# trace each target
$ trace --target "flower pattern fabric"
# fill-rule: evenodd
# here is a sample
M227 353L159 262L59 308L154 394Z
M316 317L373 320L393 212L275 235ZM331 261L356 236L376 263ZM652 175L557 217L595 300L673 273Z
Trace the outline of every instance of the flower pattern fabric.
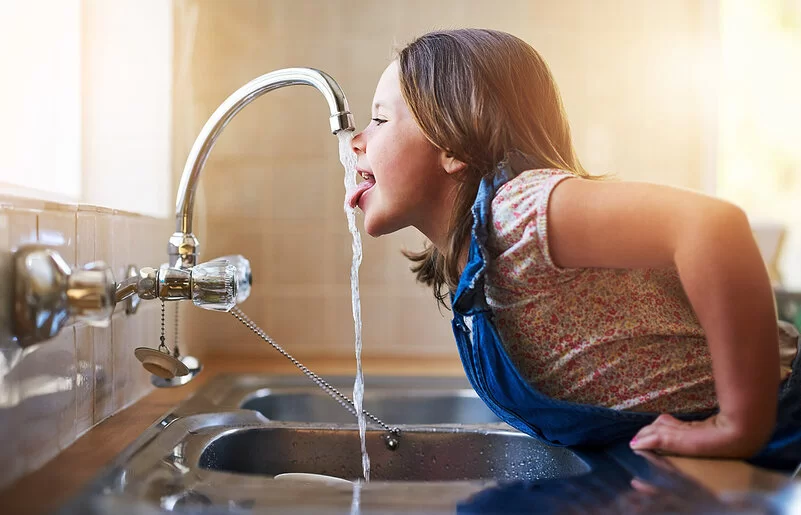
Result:
M544 394L557 399L624 410L681 413L704 411L717 407L711 359L703 330L686 296L675 268L645 269L560 268L553 262L548 249L548 204L552 190L562 181L576 176L562 170L528 170L501 187L492 203L492 220L488 243L489 263L484 290L499 334L510 357L522 375Z

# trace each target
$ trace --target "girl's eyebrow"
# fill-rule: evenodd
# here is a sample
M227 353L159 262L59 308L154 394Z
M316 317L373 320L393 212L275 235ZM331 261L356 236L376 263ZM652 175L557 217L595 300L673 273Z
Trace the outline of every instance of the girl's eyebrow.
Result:
M379 102L377 102L372 105L373 110L377 110L384 106Z

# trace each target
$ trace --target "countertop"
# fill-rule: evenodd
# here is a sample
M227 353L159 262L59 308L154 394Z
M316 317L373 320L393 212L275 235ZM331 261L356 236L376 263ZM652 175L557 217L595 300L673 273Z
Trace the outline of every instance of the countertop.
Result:
M226 356L211 356L205 359L205 369L187 385L175 388L156 389L140 400L94 427L42 468L22 478L0 493L0 505L5 513L12 514L23 513L28 514L47 513L57 508L80 491L87 484L110 462L152 424L193 393L209 379L221 373L267 373L285 375L295 375L300 373L292 364L284 360L239 360ZM787 476L754 467L738 460L717 460L668 457L670 464L685 475L715 493L777 490L787 483ZM364 360L365 375L414 375L459 376L463 374L461 364L456 360L382 359L374 358ZM308 367L321 375L341 375L354 374L353 358L328 358L305 361Z

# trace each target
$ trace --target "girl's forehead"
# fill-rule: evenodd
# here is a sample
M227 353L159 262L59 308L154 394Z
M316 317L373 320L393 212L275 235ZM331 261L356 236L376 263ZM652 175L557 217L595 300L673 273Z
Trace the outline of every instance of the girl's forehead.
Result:
M373 108L376 109L381 106L387 107L391 107L401 98L400 85L397 61L393 61L384 71L376 87L374 98L374 103Z

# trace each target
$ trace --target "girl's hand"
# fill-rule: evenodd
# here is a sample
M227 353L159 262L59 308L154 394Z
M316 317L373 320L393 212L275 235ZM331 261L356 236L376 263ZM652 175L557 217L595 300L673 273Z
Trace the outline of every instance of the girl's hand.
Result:
M642 428L630 442L631 448L637 450L650 450L673 454L703 457L746 458L752 456L762 448L768 436L742 430L720 413L704 420L685 422L663 413L651 424Z

